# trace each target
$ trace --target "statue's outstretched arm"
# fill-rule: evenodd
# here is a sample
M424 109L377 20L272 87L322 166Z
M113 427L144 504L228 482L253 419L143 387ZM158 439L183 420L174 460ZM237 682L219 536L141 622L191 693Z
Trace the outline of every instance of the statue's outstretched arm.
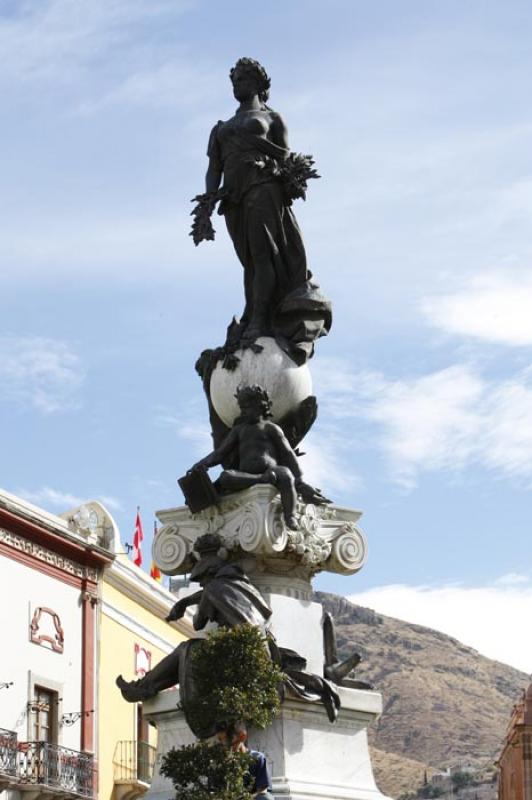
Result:
M208 455L193 465L189 471L190 472L196 469L206 468L207 469L221 463L222 461L231 451L237 444L238 440L238 435L234 427L222 441L219 447L214 450Z
M187 608L191 605L195 605L199 603L203 592L201 590L193 594L180 599L175 604L170 611L166 619L167 623L182 618Z
M302 471L300 467L296 456L285 435L280 427L272 424L272 430L275 441L279 465L287 467L292 473L296 481L302 479Z

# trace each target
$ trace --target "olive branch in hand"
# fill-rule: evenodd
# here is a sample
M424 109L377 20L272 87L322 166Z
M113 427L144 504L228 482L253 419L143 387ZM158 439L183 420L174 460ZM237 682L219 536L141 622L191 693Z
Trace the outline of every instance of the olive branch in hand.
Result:
M197 195L190 201L196 203L190 215L194 217L190 233L196 246L203 240L212 241L215 239L215 230L212 224L211 218L217 202L221 199L222 195L220 191L216 191Z
M253 156L248 160L267 175L279 180L283 183L286 197L290 203L295 199L299 198L306 199L307 185L307 180L321 178L314 166L314 160L312 156L294 152L290 152L285 159L281 160L267 155Z

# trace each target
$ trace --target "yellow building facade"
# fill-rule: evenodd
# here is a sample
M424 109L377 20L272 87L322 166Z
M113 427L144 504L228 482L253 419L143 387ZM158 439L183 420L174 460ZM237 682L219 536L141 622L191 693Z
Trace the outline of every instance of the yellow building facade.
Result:
M126 703L115 684L116 675L122 674L127 680L139 678L192 633L188 622L168 623L164 620L176 599L164 587L132 563L115 541L117 555L113 563L105 572L102 587L98 650L98 760L99 786L97 795L99 800L132 800L146 792L152 774L157 732L143 720L141 703Z
M169 624L165 620L176 598L165 588L132 562L127 555L117 526L107 509L97 501L89 501L80 507L61 515L69 524L108 553L110 557L101 577L98 588L96 624L96 643L94 655L95 714L95 783L98 787L92 796L98 800L133 800L146 792L150 784L158 732L143 719L141 703L127 703L114 682L120 673L127 681L139 678L193 633L190 622L183 620Z

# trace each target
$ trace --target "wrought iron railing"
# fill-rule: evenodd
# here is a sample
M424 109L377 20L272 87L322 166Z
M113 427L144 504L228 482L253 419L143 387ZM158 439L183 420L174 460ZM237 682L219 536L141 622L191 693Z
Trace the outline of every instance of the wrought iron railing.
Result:
M93 798L94 780L94 763L92 754L83 753L45 742L21 742L18 746L19 751L18 760L18 782L28 784L43 784L88 798Z
M156 752L156 748L143 741L129 741L124 740L117 742L113 761L114 765L114 780L118 782L135 781L141 781L145 783L150 783L153 776Z
M0 728L0 774L16 776L17 768L17 735L15 732Z

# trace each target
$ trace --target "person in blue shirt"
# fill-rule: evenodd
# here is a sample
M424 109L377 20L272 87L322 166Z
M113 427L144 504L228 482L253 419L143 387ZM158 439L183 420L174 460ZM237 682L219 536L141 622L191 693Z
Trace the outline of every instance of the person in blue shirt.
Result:
M247 748L247 728L243 722L238 722L231 725L222 722L216 726L216 738L224 746L236 752L247 752L252 756L253 760L249 770L249 774L245 780L246 786L255 798L259 800L273 800L272 787L265 756L262 752Z

